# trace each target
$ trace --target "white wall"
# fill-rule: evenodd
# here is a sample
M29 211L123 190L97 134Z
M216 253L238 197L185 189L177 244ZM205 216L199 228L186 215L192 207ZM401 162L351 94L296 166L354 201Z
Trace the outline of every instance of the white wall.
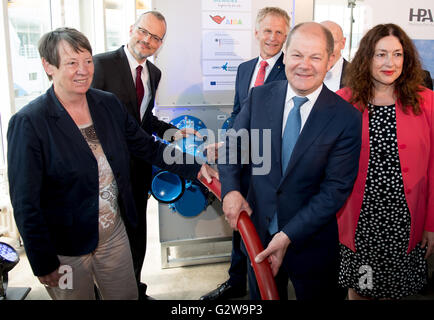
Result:
M295 14L294 19L295 25L299 23L304 22L313 21L314 7L314 0L295 0Z

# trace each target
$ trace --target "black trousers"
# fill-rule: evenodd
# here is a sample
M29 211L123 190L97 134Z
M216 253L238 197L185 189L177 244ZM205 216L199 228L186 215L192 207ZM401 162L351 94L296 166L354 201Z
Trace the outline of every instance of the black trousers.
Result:
M290 280L294 287L297 300L345 300L348 291L338 286L339 250L337 241L336 246L332 246L327 249L328 263L317 268L315 272L304 273L299 271L301 268L294 269L285 265L285 259L282 264L278 273L275 277L276 284L280 300L288 300L288 281ZM248 264L248 277L250 300L261 300L261 296L254 272L249 259ZM319 265L323 264L320 255L317 260L313 262ZM286 258L292 258L292 254L287 252ZM272 238L270 234L266 242L268 244ZM295 262L296 265L301 265L305 262L300 261L300 263ZM289 248L287 250L293 250Z
M245 253L241 250L241 246L242 240L240 233L234 230L232 240L231 262L228 274L229 272L229 277L228 284L234 287L247 288L247 258Z
M231 263L228 273L229 273L229 277L228 284L234 287L246 288L247 284L247 252L243 244L242 238L240 232L234 230L232 240ZM241 192L244 198L246 198L248 192L250 179L250 175L249 166L243 164L241 175Z
M132 159L130 167L131 182L134 200L136 205L137 213L137 228L127 227L126 229L130 244L135 275L138 285L141 281L140 280L142 268L146 254L147 242L147 222L146 213L148 194L150 188L152 176L152 165L137 159Z

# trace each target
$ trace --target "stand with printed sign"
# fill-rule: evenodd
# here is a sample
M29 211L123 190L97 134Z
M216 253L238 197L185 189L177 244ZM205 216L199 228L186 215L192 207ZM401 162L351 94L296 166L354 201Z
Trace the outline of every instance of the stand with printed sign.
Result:
M186 149L193 153L202 151L205 145L219 141L219 132L232 112L233 106L236 74L239 64L258 56L259 48L254 35L255 21L258 10L266 6L278 6L288 11L292 16L292 1L282 0L177 0L154 0L153 8L161 12L167 20L167 33L162 47L155 58L155 63L162 71L162 77L157 92L155 114L161 120L179 125L195 126L199 128L208 130L207 139L200 144L195 141L186 141ZM189 185L185 184L185 198L178 199L173 203L159 203L159 222L162 268L226 261L230 261L232 230L224 219L220 201L209 201L208 195L199 196L204 191L194 184Z

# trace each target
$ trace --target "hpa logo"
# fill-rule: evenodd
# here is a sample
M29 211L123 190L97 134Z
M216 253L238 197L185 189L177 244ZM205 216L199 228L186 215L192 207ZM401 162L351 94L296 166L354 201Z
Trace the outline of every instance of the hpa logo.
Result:
M434 23L433 16L431 10L432 9L423 9L417 8L419 9L410 8L409 19L410 22L415 23Z

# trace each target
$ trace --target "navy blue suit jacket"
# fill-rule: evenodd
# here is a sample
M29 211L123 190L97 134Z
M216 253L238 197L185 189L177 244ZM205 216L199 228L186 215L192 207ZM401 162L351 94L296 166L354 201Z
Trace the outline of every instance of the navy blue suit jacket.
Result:
M26 252L35 275L42 276L53 272L59 265L57 255L76 256L90 253L98 246L98 226L99 178L97 161L77 126L55 96L52 86L47 92L31 102L12 117L10 121L7 135L8 143L8 173L11 199L18 228L23 238ZM130 153L137 157L186 177L194 179L200 166L166 165L163 161L163 153L166 146L158 142L139 127L136 120L128 114L121 102L112 94L95 89L89 89L86 95L95 130L116 180L119 193L118 199L123 220L128 225L135 226L137 214L131 190L129 167Z
M320 272L324 265L330 264L330 250L335 250L338 245L338 235L336 215L350 193L357 174L361 142L362 117L359 111L324 86L306 122L295 146L286 173L281 171L281 141L283 114L288 83L284 80L253 88L234 123L234 130L246 129L250 132L254 129L259 129L263 138L263 129L271 129L271 141L270 170L268 174L251 176L247 200L253 211L251 218L264 245L268 245L268 228L273 216L277 211L279 230L285 232L291 240L283 264L292 273ZM222 200L229 191L236 190L240 191L240 165L223 164L219 166L219 173L222 184ZM259 154L263 153L265 141L259 144ZM228 155L231 143L226 143ZM252 169L262 165L252 163Z
M247 97L249 93L250 85L255 68L259 58L257 57L239 65L237 72L235 88L235 93L233 111L229 122L228 129L232 128L235 118L239 114L243 102ZM273 81L282 80L286 80L285 69L283 62L284 54L282 53L270 72L264 83L264 85ZM244 166L242 170L242 184L241 189L244 196L246 195L250 179L249 166Z
M258 57L245 62L240 64L237 71L235 87L235 93L233 111L231 114L231 120L229 124L229 128L231 128L236 117L240 111L243 101L247 98L249 91L250 85L255 69L257 63L259 58ZM283 62L284 54L282 53L270 72L264 83L265 84L278 80L286 80L285 69Z
M340 89L344 87L345 86L344 83L344 79L347 68L349 64L349 62L345 59L343 59L343 63L341 75L340 83L339 87Z

